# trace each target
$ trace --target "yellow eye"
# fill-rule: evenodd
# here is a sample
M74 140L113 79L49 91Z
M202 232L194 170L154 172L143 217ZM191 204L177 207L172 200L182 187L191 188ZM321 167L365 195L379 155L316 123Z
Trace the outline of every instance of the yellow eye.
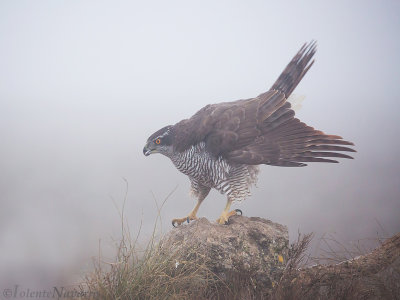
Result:
M155 143L159 145L161 142L161 140L160 139L156 139Z

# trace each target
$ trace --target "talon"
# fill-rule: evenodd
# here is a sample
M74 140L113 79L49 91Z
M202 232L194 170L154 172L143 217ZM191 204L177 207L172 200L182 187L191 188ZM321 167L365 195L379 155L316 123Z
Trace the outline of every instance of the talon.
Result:
M177 228L179 226L184 222L186 221L186 218L182 218L184 219L173 219L172 222L173 227Z
M173 219L172 222L173 227L175 227L175 228L181 225L186 222L189 223L190 223L191 220L196 220L197 218L194 214L190 214L189 216L183 218Z
M217 219L217 223L224 225L228 225L229 223L229 219L230 217L238 214L239 212L241 216L242 215L242 211L240 209L236 209L227 213L225 210L223 213L222 213L219 219Z
M229 217L225 215L221 215L220 218L219 218L215 221L219 224L224 225L228 225L229 221Z
M242 215L242 211L239 209L235 209L235 212L240 213L240 215Z

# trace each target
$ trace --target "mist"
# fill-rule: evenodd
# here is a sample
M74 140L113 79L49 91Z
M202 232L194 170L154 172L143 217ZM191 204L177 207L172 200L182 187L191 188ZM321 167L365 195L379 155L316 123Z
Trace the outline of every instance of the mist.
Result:
M329 134L336 134L355 143L355 160L341 160L339 164L311 164L304 168L285 168L262 166L257 187L252 189L252 197L235 206L248 216L259 216L288 226L291 239L295 239L298 232L314 232L317 237L328 233L345 242L378 236L388 237L400 231L399 97L400 93L400 5L398 1L309 1L305 3L289 1L203 1L199 2L171 1L50 1L0 1L0 282L9 284L60 281L84 274L92 268L92 257L98 256L100 243L103 255L112 260L114 243L120 237L121 221L119 213L124 205L124 217L132 232L140 230L143 238L151 232L157 215L157 206L176 188L161 210L162 231L171 230L170 219L185 216L196 203L189 195L190 183L186 176L178 172L167 158L160 155L143 156L142 150L148 136L160 128L189 117L206 104L254 97L269 89L289 61L305 42L317 39L318 47L315 63L293 93L307 97L297 115L303 122ZM213 191L205 201L197 214L215 221L225 206L225 196Z

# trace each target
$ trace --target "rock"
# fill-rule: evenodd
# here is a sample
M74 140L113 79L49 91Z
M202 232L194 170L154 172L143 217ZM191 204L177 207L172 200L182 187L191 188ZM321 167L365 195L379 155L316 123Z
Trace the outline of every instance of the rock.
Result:
M289 270L285 274L275 292L274 299L400 299L400 232L394 236L388 239L380 246L371 252L336 264L326 265L317 265L305 268Z
M161 250L167 253L178 253L177 264L182 263L190 257L197 254L203 254L206 259L207 266L219 277L224 280L229 280L233 277L244 276L251 281L254 289L261 290L271 290L273 286L277 284L283 273L288 257L288 227L257 217L232 216L228 225L220 225L203 218L193 221L189 224L180 226L170 231L162 240L160 244Z

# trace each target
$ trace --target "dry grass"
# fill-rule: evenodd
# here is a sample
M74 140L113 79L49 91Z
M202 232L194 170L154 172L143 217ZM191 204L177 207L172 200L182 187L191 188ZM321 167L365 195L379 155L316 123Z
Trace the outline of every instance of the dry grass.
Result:
M119 246L115 262L107 263L99 259L95 261L95 271L86 278L85 288L98 299L278 299L360 299L357 295L377 295L384 296L384 299L398 299L399 294L400 270L395 267L377 275L371 274L364 279L370 290L358 290L358 280L346 280L340 273L327 274L323 271L315 274L306 281L301 281L300 273L313 259L308 256L306 252L312 238L312 234L300 235L297 241L291 245L289 254L290 258L280 282L270 291L261 291L253 288L251 270L245 270L229 275L223 280L210 271L208 258L194 248L183 261L180 253L166 253L162 251L154 235L144 250L138 250L136 243L137 238L132 241L125 231ZM361 299L375 299L375 298L364 297ZM337 254L331 259L337 259ZM353 253L359 255L362 253Z
M119 246L115 263L108 263L98 259L95 263L95 271L86 277L85 290L96 296L96 299L263 299L262 293L253 289L251 281L252 275L250 270L245 270L232 274L227 274L227 278L223 280L213 273L209 268L210 264L208 257L193 249L184 260L179 253L167 253L163 252L156 241L151 240L143 252L138 253L133 245L126 246L127 241L122 240Z
M176 253L164 254L155 245L149 246L144 252L142 257L138 258L133 250L122 245L118 248L117 262L109 265L105 270L103 263L97 264L94 273L87 280L87 284L89 291L97 294L99 299L195 299L197 295L205 294L208 287L214 283L215 279L212 273L205 267L204 263L201 259L182 261L177 266Z
M120 212L122 237L117 246L117 254L114 262L106 262L99 256L94 263L94 271L87 276L83 286L92 295L96 295L95 299L250 299L362 299L357 296L361 292L356 288L359 282L346 279L342 276L340 271L335 273L326 273L322 266L321 271L307 277L306 281L302 281L302 272L312 263L337 263L369 252L362 245L361 241L352 248L346 247L331 236L322 238L321 242L324 246L321 257L313 258L306 254L313 235L299 235L297 241L290 246L289 257L284 273L279 282L272 290L257 290L252 281L253 275L250 270L236 266L237 273L231 274L226 274L226 278L222 279L212 272L208 266L212 265L207 256L193 248L183 260L180 253L173 252L165 253L160 246L157 236L157 227L160 221L160 211L169 197L174 191L164 199L160 207L154 198L158 212L151 239L143 250L137 246L140 229L134 239L125 224L123 212L126 199ZM379 295L389 299L398 299L400 292L400 270L396 267L377 274L367 275L362 283L372 291L361 291L366 295ZM377 238L377 243L381 244L383 239ZM365 297L364 299L376 299Z
M287 263L283 274L278 284L274 289L272 295L272 299L304 299L309 292L307 288L303 289L298 289L294 283L299 270L301 267L305 267L308 263L310 259L309 255L307 255L307 250L313 237L313 233L302 235L299 232L297 241L290 245L289 254L289 259Z
M398 256L390 257L393 249L389 252L379 252L379 255L369 255L368 259L358 258L371 252L372 248L381 247L385 239L379 236L373 239L364 239L347 245L338 241L334 236L323 236L320 241L320 256L314 257L305 254L312 238L312 234L304 235L299 235L297 242L293 243L289 253L290 257L284 273L279 283L273 292L272 299L372 299L400 299L400 263L399 258L392 260ZM382 261L385 265L381 266Z
M175 189L166 197L160 207L153 194L158 213L155 222L151 238L144 249L139 247L138 241L141 225L135 238L132 238L129 228L125 225L124 214L124 208L128 191L128 184L126 180L126 193L122 208L119 212L121 220L121 229L122 237L117 246L117 254L114 262L107 262L102 259L100 248L98 257L94 262L94 271L86 277L85 282L81 285L92 295L96 295L95 299L221 299L221 293L233 295L233 291L207 267L207 257L194 249L184 259L176 252L165 253L160 248L157 229L161 220L160 213L163 206Z

